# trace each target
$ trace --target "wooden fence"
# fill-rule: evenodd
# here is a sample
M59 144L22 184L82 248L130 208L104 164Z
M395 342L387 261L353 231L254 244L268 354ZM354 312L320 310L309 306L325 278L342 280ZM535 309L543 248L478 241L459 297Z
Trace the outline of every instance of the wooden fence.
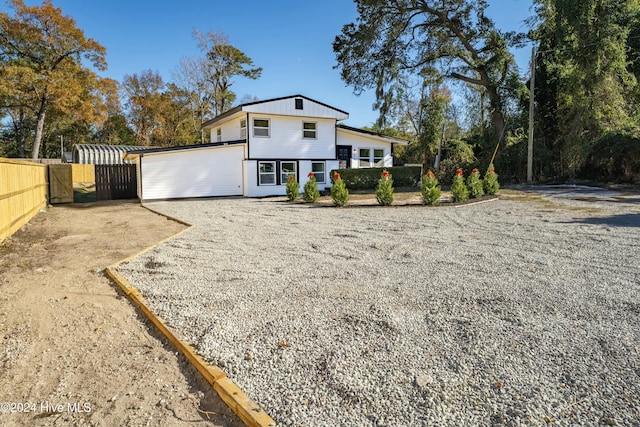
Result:
M96 183L95 172L95 168L93 164L71 164L72 172L72 183Z
M95 169L93 164L51 164L49 167L50 203L54 204L65 203L70 203L74 202L74 184L81 183L95 183Z
M30 162L26 162L0 158L0 242L17 231L33 217L47 204L47 165Z
M74 194L72 174L72 165L68 164L53 164L49 166L50 204L69 203L73 203L74 199Z
M102 200L129 199L133 199L137 198L137 186L136 165L117 164L113 165L95 165L96 191L96 200Z

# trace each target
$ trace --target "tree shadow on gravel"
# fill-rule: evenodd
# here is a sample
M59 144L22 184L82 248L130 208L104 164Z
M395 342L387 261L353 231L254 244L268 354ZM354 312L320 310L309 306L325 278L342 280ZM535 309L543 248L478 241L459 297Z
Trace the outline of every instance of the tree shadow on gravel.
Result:
M615 227L640 227L640 214L622 214L618 215L614 215L603 217L594 217L578 219L573 221L568 221L565 223L578 223L582 224L603 225Z

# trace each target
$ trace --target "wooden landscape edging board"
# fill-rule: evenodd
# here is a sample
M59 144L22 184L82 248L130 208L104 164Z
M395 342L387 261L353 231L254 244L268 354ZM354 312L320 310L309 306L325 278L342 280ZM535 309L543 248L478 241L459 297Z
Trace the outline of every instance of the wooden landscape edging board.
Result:
M231 381L221 369L210 365L198 355L192 346L183 342L164 324L163 320L154 314L149 308L140 292L125 278L115 270L119 265L145 253L163 243L187 231L193 225L145 207L150 211L190 227L104 269L106 273L140 309L145 315L172 344L176 349L182 353L191 364L208 382L227 405L248 427L268 427L275 426L275 421L255 402L248 397L236 384Z

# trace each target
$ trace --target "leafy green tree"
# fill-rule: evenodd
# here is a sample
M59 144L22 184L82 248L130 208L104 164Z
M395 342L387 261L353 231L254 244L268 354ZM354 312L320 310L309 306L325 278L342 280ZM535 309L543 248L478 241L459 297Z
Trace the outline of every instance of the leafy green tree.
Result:
M483 0L446 0L442 1L426 0L356 0L358 15L356 22L345 25L333 43L342 79L359 93L372 88L376 90L377 106L382 116L386 115L397 98L396 82L410 75L433 75L465 82L483 88L490 103L493 128L498 137L502 136L505 126L503 103L499 89L509 74L514 59L507 48L519 40L518 34L500 32L485 14L487 2Z
M126 117L121 112L114 112L108 116L107 120L103 124L101 128L96 131L92 137L93 142L102 144L117 145L135 145L135 133L129 126Z
M626 126L635 112L636 80L634 73L637 69L634 61L639 57L634 51L635 42L628 35L635 29L640 7L637 1L623 0L589 0L578 2L570 0L559 0L551 1L537 0L533 35L540 43L536 72L537 134L542 136L535 142L542 154L548 153L547 171L549 175L575 176L579 173L593 143L605 133Z
M294 201L300 196L299 189L299 184L294 175L290 174L287 179L286 186L286 194L289 201Z
M429 205L431 206L439 204L440 199L441 195L441 189L438 180L433 172L429 171L426 175L422 177L421 191L422 203L425 205Z
M194 131L200 135L200 142L204 143L207 135L201 129L202 123L226 111L231 108L236 99L236 95L231 89L237 76L256 80L261 76L262 68L253 66L253 61L245 54L230 44L228 38L222 33L209 32L205 34L196 29L193 34L204 56L183 58L174 74L176 84L188 97L188 110L190 114L190 123Z
M151 145L152 140L152 136L161 125L159 114L161 109L162 97L162 91L165 87L165 83L159 73L149 70L145 70L139 74L125 75L122 86L126 97L126 105L128 112L129 121L136 133L136 145L143 145L147 146Z
M303 199L307 202L314 203L319 199L320 195L317 185L317 180L313 172L309 172L308 176L308 180L304 186Z
M432 88L427 98L423 99L422 103L421 132L418 136L418 142L422 156L422 162L425 170L427 170L434 164L434 160L437 153L439 142L442 142L443 132L443 128L445 121L446 108L451 99L450 91L444 86L436 87Z
M62 15L62 10L53 6L51 0L46 0L39 6L26 6L23 0L11 0L10 4L15 16L0 12L0 107L16 112L16 126L22 126L30 122L19 118L29 114L35 118L35 133L31 153L32 159L40 156L40 147L44 133L47 114L54 108L64 114L70 114L86 122L99 121L104 111L102 93L114 88L111 82L101 78L84 64L91 64L96 70L106 70L105 49L93 39L87 38L71 17ZM20 151L24 151L25 138L24 128L18 132Z
M469 191L464 178L462 169L458 169L455 174L453 178L453 182L451 188L451 197L453 202L462 202L466 201L469 197Z
M344 206L348 203L349 193L345 183L338 172L334 172L332 181L333 183L330 192L332 199L334 205L339 207Z
M382 173L377 185L375 193L378 204L382 206L390 206L393 201L393 196L394 190L393 185L393 181L392 177L385 168Z
M206 55L206 60L203 64L206 68L206 78L209 84L212 103L212 112L214 116L221 114L230 109L236 98L236 94L231 89L235 82L235 77L242 77L255 80L261 76L262 68L254 66L253 60L240 50L231 45L226 35L222 33L210 32L203 34L196 30L195 34L199 41L199 45Z

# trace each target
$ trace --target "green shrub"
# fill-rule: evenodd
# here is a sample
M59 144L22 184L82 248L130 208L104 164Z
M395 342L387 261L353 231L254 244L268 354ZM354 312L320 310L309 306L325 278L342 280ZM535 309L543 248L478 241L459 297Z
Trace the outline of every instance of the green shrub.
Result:
M607 132L592 145L587 156L586 162L581 172L581 177L603 181L626 182L640 183L640 126L636 125L613 131Z
M333 202L335 206L344 206L347 202L349 197L349 193L343 180L338 172L333 173L333 184L331 188L331 195Z
M331 172L338 172L345 183L346 187L351 190L374 190L377 186L382 171L386 169L393 176L395 188L402 187L410 187L419 188L421 176L421 167L417 166L403 166L401 167L377 168L361 168L339 169Z
M435 205L439 203L441 195L441 189L439 185L438 180L435 176L433 172L429 171L423 178L421 187L422 203L426 205Z
M299 196L299 184L296 179L294 175L288 175L287 181L286 184L286 194L289 201L293 201L297 199Z
M483 186L484 192L488 195L495 195L499 189L499 185L498 176L495 171L493 164L490 164L484 177L483 182Z
M474 168L471 173L468 177L466 182L469 192L469 197L473 199L473 198L477 198L482 197L484 193L482 180L480 179L480 175L478 170Z
M393 200L393 194L394 190L393 185L393 181L392 177L387 170L383 170L380 178L375 192L377 201L379 205L384 206L388 206L392 204Z
M458 169L453 179L453 183L451 189L451 196L453 202L462 202L468 199L468 190L464 179L462 170Z
M318 199L320 195L317 186L317 181L313 172L308 173L309 180L305 183L304 188L303 198L305 202L315 203Z

